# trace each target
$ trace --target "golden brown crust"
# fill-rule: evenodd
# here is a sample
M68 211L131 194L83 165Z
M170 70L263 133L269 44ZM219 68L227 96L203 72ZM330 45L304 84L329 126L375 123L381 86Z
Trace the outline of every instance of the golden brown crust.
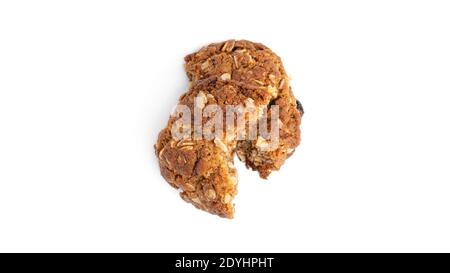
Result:
M237 41L233 40L229 40L224 42L211 44L185 57L186 62L185 67L188 77L193 82L213 76L228 78L250 85L255 84L265 86L278 86L283 79L287 78L281 60L277 55L264 45L243 40Z

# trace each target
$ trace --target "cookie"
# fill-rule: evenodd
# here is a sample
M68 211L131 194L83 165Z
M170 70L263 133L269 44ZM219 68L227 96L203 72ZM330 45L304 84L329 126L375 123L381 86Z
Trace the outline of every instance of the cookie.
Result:
M247 41L229 41L213 44L185 57L187 75L191 81L189 89L180 98L178 104L184 111L174 113L169 119L167 126L160 132L155 148L159 161L161 173L170 185L180 190L180 196L186 201L198 208L222 217L233 218L234 214L233 200L237 192L237 173L233 162L235 154L249 167L259 172L261 177L266 178L274 170L278 170L287 158L291 155L300 142L300 125L303 109L292 93L287 76L279 57L265 46ZM181 117L188 112L188 117Z
M229 40L224 42L211 44L201 49L197 52L190 54L185 57L185 70L191 82L193 82L213 76L217 76L224 80L230 79L247 84L265 86L276 97L276 87L282 83L287 77L280 58L268 48L261 44L243 40L237 41L233 40Z
M176 114L171 116L166 127L159 135L155 148L159 161L161 173L166 180L174 187L181 190L180 194L183 199L198 208L223 217L232 218L234 213L234 206L232 202L237 192L237 175L233 160L237 143L237 129L229 130L223 128L221 137L214 135L209 139L194 140L195 130L191 127L190 133L178 138L174 136L173 131L179 118ZM195 110L204 110L210 105L215 106L222 110L220 114L226 113L226 106L243 106L250 103L257 107L265 106L270 101L270 97L265 90L256 86L250 86L231 80L223 80L217 77L212 77L194 82L187 92L181 96L178 104L187 107L192 114ZM212 119L216 118L215 116L201 118L201 123L206 124ZM247 115L244 119L245 124L249 123L252 118L256 120L256 116ZM219 116L225 123L228 116ZM239 116L233 115L233 124Z
M299 110L295 99L290 88L287 88L280 91L279 97L273 100L271 105L277 105L279 110L279 117L278 121L279 129L279 142L277 148L274 150L265 151L264 148L267 145L265 139L259 136L256 140L244 140L238 141L236 150L238 157L241 161L245 162L246 166L254 170L257 170L262 178L267 178L272 171L279 170L285 161L294 153L295 149L300 143L300 130L301 118L303 114L303 109ZM267 121L270 125L271 119L269 114Z
M279 170L287 158L292 154L300 142L300 126L303 109L297 109L297 103L289 84L289 78L286 73L280 58L264 45L244 40L237 41L229 40L224 42L211 44L185 57L185 69L190 80L194 82L211 76L215 76L225 79L232 79L250 85L255 85L265 88L271 96L270 105L278 105L280 113L279 119L280 129L280 136L279 147L274 151L266 152L261 150L266 144L262 139L242 141L238 142L237 151L239 159L252 169L257 170L262 178L267 178L273 170Z

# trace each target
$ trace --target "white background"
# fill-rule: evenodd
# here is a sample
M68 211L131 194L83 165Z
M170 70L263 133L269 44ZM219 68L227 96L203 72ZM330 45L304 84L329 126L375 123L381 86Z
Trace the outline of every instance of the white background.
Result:
M443 1L228 1L2 1L0 5L0 251L219 251L329 252L338 251L450 251L450 124L450 3ZM281 169L266 182L237 162L240 179L235 220L222 219L197 210L179 198L160 176L153 145L179 95L185 91L188 82L183 70L183 56L206 44L230 38L247 39L266 44L281 56L290 75L295 94L304 104L302 145Z

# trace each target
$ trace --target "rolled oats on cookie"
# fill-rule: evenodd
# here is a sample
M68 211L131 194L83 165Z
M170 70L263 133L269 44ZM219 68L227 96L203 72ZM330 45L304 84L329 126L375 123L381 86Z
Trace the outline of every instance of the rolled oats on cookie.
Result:
M233 163L235 153L248 167L259 172L261 177L266 178L274 170L279 170L284 161L291 155L300 142L300 125L303 109L299 101L294 97L285 71L280 58L264 45L243 40L239 41L231 40L220 43L211 44L185 57L185 68L191 83L187 92L180 97L175 114L171 116L165 129L160 132L155 148L159 161L161 173L170 185L180 190L181 197L198 208L226 218L233 218L234 212L233 199L237 192L237 174Z

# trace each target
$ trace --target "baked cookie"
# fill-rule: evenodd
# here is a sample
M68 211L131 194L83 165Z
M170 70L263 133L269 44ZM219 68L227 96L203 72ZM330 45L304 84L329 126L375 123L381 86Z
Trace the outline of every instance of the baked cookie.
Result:
M268 145L266 140L260 136L255 140L241 140L237 142L236 151L239 159L247 164L246 166L258 171L261 177L266 179L272 171L279 170L287 158L291 156L300 142L300 129L301 119L303 112L300 102L295 99L289 87L280 91L279 96L271 102L270 106L277 105L279 110L279 116L278 123L279 133L278 146L272 150L264 149ZM270 113L267 117L268 128L270 128L271 118ZM271 113L272 109L268 107L268 112Z
M201 49L197 52L190 54L185 57L185 69L189 79L193 82L213 76L219 77L224 80L230 79L251 85L257 85L266 87L271 94L275 97L277 92L277 87L288 78L285 71L280 58L268 48L261 44L243 40L236 41L234 40L229 40L224 42L211 44Z
M233 218L234 212L233 199L237 192L237 175L233 160L235 154L251 168L258 171L261 177L265 178L274 170L278 170L299 144L300 140L300 125L303 109L300 104L293 96L289 81L279 57L265 46L247 41L237 41L232 40L221 43L212 44L195 53L186 56L186 71L191 83L188 91L180 97L178 104L193 115L180 124L181 116L178 111L171 116L165 129L160 132L155 148L159 161L161 173L170 185L180 190L181 197L198 208L226 218ZM195 118L195 112L200 112L200 118ZM228 112L230 107L234 107L235 112ZM266 133L262 133L261 127L266 127ZM209 126L216 125L219 120L223 126ZM179 131L187 131L180 136ZM256 135L252 128L257 128ZM242 127L234 126L243 123ZM278 133L273 136L269 132ZM195 125L200 125L200 131Z
M194 82L211 76L217 76L224 80L230 79L250 85L255 85L266 89L271 98L269 104L279 106L279 145L277 149L269 151L263 151L267 144L262 137L255 140L243 140L238 142L237 151L239 159L247 164L246 166L258 171L262 178L266 178L274 170L279 170L284 161L291 155L300 142L300 125L303 108L298 108L297 103L289 84L289 79L282 64L281 60L277 55L264 45L244 40L237 41L229 40L224 42L211 44L185 57L185 69L190 80ZM272 122L269 114L268 123Z
M218 107L221 112L215 112L211 115L201 115L202 126L217 118L222 119L222 134L217 133L218 128L212 128L213 133L209 138L203 134L199 140L195 140L195 133L193 117L189 117L189 132L181 137L173 135L178 129L176 123L181 119L177 113L171 116L165 129L160 132L155 148L159 161L161 173L166 180L174 187L181 190L180 195L185 200L198 208L223 217L232 218L234 213L233 199L237 192L237 175L233 160L237 143L237 128L226 127L227 114L223 115L229 106L240 106L251 105L260 109L267 106L271 97L265 89L230 80L225 81L217 77L212 77L194 82L188 91L180 97L178 104L187 107L192 114L197 110L204 110L211 106ZM243 118L247 128L251 120L257 120L257 114L247 113ZM234 125L239 115L232 115Z

